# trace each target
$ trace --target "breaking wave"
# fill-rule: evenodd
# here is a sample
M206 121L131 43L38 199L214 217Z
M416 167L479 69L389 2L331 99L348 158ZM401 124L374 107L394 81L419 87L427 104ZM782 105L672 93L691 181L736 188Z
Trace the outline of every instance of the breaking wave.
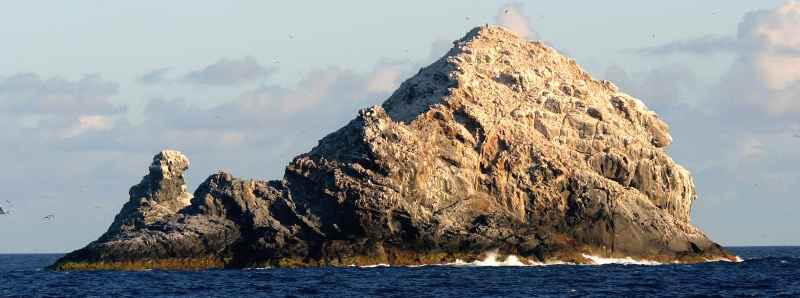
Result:
M452 263L445 264L443 265L456 266L464 266L487 267L514 266L541 266L545 263L531 262L526 263L520 260L517 256L513 255L509 255L504 258L506 259L500 260L498 257L500 256L495 252L489 252L483 260L477 260L470 262L465 262L459 259Z
M414 265L398 266L396 267L403 267L414 268L430 266L476 267L530 267L560 265L587 265L591 266L614 265L629 265L646 266L671 265L682 264L678 262L666 263L648 260L638 260L630 257L622 258L609 258L585 254L581 255L592 263L580 264L572 262L554 261L544 263L521 258L515 255L509 255L502 257L497 251L487 252L485 258L481 260L476 260L469 262L458 259L451 263ZM350 267L367 268L394 267L388 264L377 264L373 265L363 265L365 266L350 265ZM706 262L743 262L742 258L737 256L735 261L731 261L726 259L710 259Z
M670 264L668 263L662 263L654 261L642 260L636 260L630 257L624 258L607 258L596 256L591 255L583 254L583 257L593 262L593 264L588 265L608 265L612 264L625 265L649 265L647 266Z
M391 265L387 264L379 263L381 264L367 265L362 266L358 266L356 267L363 268L369 268L386 267L391 267L389 266Z

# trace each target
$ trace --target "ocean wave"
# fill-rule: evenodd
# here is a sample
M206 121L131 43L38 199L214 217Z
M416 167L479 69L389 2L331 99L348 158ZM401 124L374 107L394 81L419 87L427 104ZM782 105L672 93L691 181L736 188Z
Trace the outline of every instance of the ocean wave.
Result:
M369 265L357 266L355 267L364 268L371 268L386 267L390 267L390 265L388 264L381 263L379 264ZM354 266L356 265L352 265L350 266Z
M772 256L765 257L755 257L743 259L741 262L746 263L777 263L781 264L796 263L800 263L800 257L786 256L780 256L776 257Z
M739 263L744 262L744 259L738 256L735 256L735 260L726 259L726 258L711 259L707 259L706 262L724 262Z
M622 265L645 265L649 266L670 264L653 261L645 260L637 260L630 257L622 258L608 258L590 255L584 254L583 253L583 257L593 262L593 264L586 264L589 265L609 265L613 264Z
M545 265L544 263L532 262L524 262L518 257L514 255L507 255L504 259L500 260L497 252L489 252L483 260L477 260L470 262L466 262L462 260L458 259L453 263L443 264L450 266L462 266L485 267L496 267L519 266L541 266Z
M643 265L652 266L670 264L653 261L645 260L637 260L630 257L624 258L608 258L584 254L582 256L593 263L587 264L581 264L572 262L558 261L551 261L546 263L527 260L523 261L518 256L510 255L501 260L496 252L489 252L483 260L477 260L470 262L465 262L457 259L454 263L442 264L446 266L461 266L484 267L522 266L528 267L539 266L566 265L610 265L614 264L621 265Z
M385 263L359 266L357 265L350 265L347 267L368 268L391 267L398 267L415 268L431 266L473 267L532 267L562 265L587 265L591 266L614 265L630 265L647 266L670 265L682 264L678 262L665 263L648 260L640 260L629 257L623 258L610 258L597 256L586 254L581 255L592 263L584 264L571 262L559 261L538 262L512 255L507 255L503 257L496 251L486 253L485 259L468 262L457 258L454 262L448 263L393 266ZM705 262L743 262L744 260L740 257L736 256L736 260L732 261L727 259L709 259Z
M274 269L271 267L251 267L247 268L244 268L244 270L265 270Z
M517 256L513 255L508 255L503 258L495 251L486 253L485 259L468 262L457 258L455 261L450 263L432 264L406 265L402 266L392 266L388 264L364 265L363 266L351 265L349 267L367 268L386 267L398 267L415 268L433 266L467 267L521 267L554 265L563 264L567 264L562 262L554 263L546 263L534 262L526 260L525 261Z

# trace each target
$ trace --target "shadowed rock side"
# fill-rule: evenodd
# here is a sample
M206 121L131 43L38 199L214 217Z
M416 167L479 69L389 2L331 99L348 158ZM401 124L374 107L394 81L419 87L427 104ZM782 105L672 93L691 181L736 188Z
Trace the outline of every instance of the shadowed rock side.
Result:
M485 26L472 30L443 57L408 80L381 106L364 109L349 124L322 139L316 147L290 162L281 181L241 180L222 172L210 176L192 195L186 194L182 174L189 161L176 151L165 151L156 156L147 176L130 191L131 198L106 234L83 249L70 253L53 265L54 269L112 269L282 266L287 267L364 265L382 263L397 265L424 264L480 259L488 251L518 255L526 261L553 261L590 262L583 255L662 261L693 262L735 258L689 223L690 208L697 195L690 174L664 153L671 140L667 125L640 101L622 93L610 82L594 80L570 59L537 42L526 41L501 27Z

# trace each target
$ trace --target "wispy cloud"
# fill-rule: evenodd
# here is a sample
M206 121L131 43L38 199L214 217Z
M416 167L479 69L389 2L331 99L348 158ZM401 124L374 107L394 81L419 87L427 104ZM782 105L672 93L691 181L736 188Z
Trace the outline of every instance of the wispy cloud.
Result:
M720 202L714 202L713 198L724 198L725 204L739 206L725 210L745 213L750 209L761 208L767 199L783 206L798 206L792 199L800 177L795 165L800 163L800 140L792 136L795 128L800 127L800 57L800 1L788 1L773 9L756 11L745 14L740 21L736 36L703 36L670 42L660 46L638 49L643 58L661 60L661 56L680 54L701 57L723 54L732 56L732 63L720 69L722 73L718 78L698 78L694 76L695 66L688 64L671 64L631 73L626 72L619 67L609 67L606 77L616 83L622 90L640 98L665 118L676 140L669 152L675 159L693 172L700 198L698 210L708 216L699 224L706 225L714 221L713 214L718 213ZM715 232L723 232L727 226Z
M201 85L219 86L230 85L237 85L257 81L268 76L276 71L278 67L270 66L265 66L261 64L253 57L248 56L238 59L231 59L223 58L214 63L199 69L189 72L182 77L183 82Z
M736 38L728 36L719 36L709 35L698 37L673 41L662 45L651 47L646 47L636 50L637 53L647 55L664 55L681 53L694 54L711 54L719 52L737 52L741 50L741 44Z
M115 106L111 101L111 97L119 93L119 84L105 79L99 75L86 75L77 80L71 80L60 77L45 79L34 73L18 73L5 78L0 78L0 108L17 114L36 115L75 115L88 113L95 114L109 114L119 112L120 108Z
M500 25L508 28L515 32L521 36L530 39L539 39L539 36L535 29L534 30L532 19L524 13L524 5L522 2L512 1L503 5L498 11L495 17L495 22Z
M166 77L170 71L170 67L161 67L163 68L158 68L148 72L140 76L137 80L139 83L146 84L155 84L164 83L170 80Z
M86 75L77 80L71 80L60 77L45 79L34 73L20 73L4 78L0 78L0 116L9 121L8 131L13 131L19 129L29 130L27 137L31 138L37 135L45 138L62 139L75 137L90 131L107 130L112 128L114 122L113 118L122 114L127 108L123 105L117 105L112 102L112 97L119 93L119 84L115 82L106 80L98 75Z
M666 55L682 53L687 54L704 55L723 52L736 54L736 63L728 70L720 84L720 97L725 97L730 99L728 104L744 105L743 110L753 110L766 113L776 118L790 117L800 114L800 65L800 1L791 0L774 9L754 11L746 14L738 25L738 32L736 36L706 36L675 41L659 46L639 49L637 53L649 55Z

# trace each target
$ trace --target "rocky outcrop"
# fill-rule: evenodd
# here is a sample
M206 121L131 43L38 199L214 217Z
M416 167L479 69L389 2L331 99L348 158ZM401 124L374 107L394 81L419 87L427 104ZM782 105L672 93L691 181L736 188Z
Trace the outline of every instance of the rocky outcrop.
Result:
M149 172L140 183L132 187L129 192L130 200L122 208L104 237L111 237L123 231L139 229L153 223L166 216L176 214L182 209L190 205L192 194L188 193L183 174L189 167L189 159L178 151L170 150L165 150L155 155L149 168Z
M484 26L468 32L446 55L405 82L383 105L361 110L355 120L321 140L315 148L290 162L281 181L242 180L222 172L210 176L191 196L186 193L182 175L189 162L177 152L165 151L156 156L147 176L130 191L131 198L106 234L86 247L62 257L53 269L80 269L193 268L267 266L336 266L384 263L397 265L424 264L479 259L488 251L517 255L527 261L553 261L590 262L584 255L676 262L698 262L713 259L735 259L689 222L690 207L697 197L691 175L664 152L672 140L666 124L640 101L619 91L612 83L593 79L573 61L541 43L527 41L500 27Z

